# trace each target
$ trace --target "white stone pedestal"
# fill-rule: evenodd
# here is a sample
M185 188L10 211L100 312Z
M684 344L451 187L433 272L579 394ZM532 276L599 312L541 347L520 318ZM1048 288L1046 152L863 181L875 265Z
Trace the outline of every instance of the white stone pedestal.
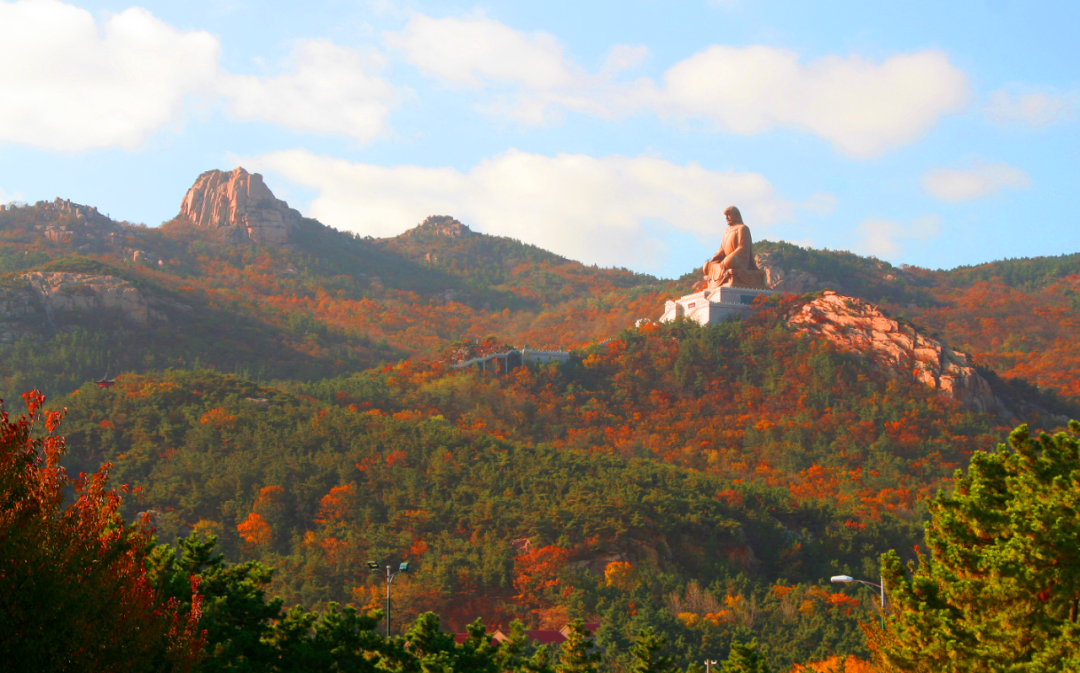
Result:
M707 290L684 296L674 301L667 301L660 322L671 322L681 317L706 325L718 323L736 316L744 319L755 311L753 304L759 295L770 296L776 292L771 290L723 287L713 290Z

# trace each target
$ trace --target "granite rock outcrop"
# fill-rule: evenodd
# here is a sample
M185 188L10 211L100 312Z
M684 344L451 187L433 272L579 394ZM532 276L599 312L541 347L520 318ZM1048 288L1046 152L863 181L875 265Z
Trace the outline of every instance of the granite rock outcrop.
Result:
M276 198L258 173L251 174L241 167L229 171L211 170L201 174L184 197L178 219L185 220L199 227L217 230L225 237L236 242L248 240L261 245L283 245L289 242L290 236L301 219L300 213L281 200Z
M820 338L828 339L842 349L865 356L876 366L895 375L910 375L927 385L971 408L987 413L1009 415L1008 411L987 382L977 371L966 354L952 349L944 342L920 333L912 327L887 317L873 306L861 300L827 291L822 296L803 305L788 316L788 323L799 331Z
M145 327L167 322L168 318L162 309L171 308L184 312L191 311L190 307L165 299L159 298L141 290L126 280L112 276L62 272L30 272L18 276L6 282L0 290L0 342L10 342L30 333L35 318L54 320L73 313L106 312L117 316L123 322L134 326Z
M815 274L805 271L792 269L787 271L772 260L770 253L766 252L755 255L755 261L758 268L765 272L767 288L772 290L800 294L827 288L836 288L840 286L834 281L821 281Z
M148 298L131 283L117 277L61 272L32 272L21 276L27 283L30 290L48 315L71 312L106 311L118 311L125 321L141 326L146 326L153 322L163 322L167 319L162 313L151 308Z
M421 224L417 226L415 230L422 232L429 233L450 238L465 238L477 235L469 227L452 217L448 216L428 216Z

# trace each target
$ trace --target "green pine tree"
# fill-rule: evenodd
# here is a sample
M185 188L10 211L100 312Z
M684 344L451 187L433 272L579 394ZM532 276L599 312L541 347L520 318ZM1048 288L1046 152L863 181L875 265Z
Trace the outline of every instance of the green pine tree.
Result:
M758 650L757 638L753 638L749 643L733 642L731 648L728 659L722 664L721 673L772 673L765 658Z
M495 655L495 660L499 671L503 671L515 673L553 673L547 646L534 647L525 632L523 624L515 619L511 624L507 639L500 644Z
M1080 670L1080 630L1077 623L1080 594L1080 452L1080 441L1065 433L1031 439L1026 426L1021 426L994 453L976 452L966 476L958 472L954 494L940 494L929 504L932 519L925 529L929 555L919 554L919 565L906 573L894 551L881 557L890 609L884 630L872 624L865 627L870 644L883 670L945 673L971 671L1036 673ZM1069 429L1080 435L1080 425L1073 421Z
M598 673L601 656L598 652L594 651L592 635L585 627L583 620L579 618L570 624L567 640L560 646L559 663L555 669L556 673Z
M656 634L653 627L648 627L638 633L630 652L632 658L631 673L669 673L675 671L675 667L672 657L658 655L666 643L665 638Z

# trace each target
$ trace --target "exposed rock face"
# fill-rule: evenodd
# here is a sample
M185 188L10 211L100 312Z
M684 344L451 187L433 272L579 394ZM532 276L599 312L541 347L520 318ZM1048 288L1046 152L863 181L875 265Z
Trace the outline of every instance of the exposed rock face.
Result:
M477 235L468 226L449 216L428 216L416 229L422 231L452 238L462 238Z
M201 174L184 197L179 218L186 219L197 226L219 230L237 240L249 239L258 244L281 245L287 243L294 227L301 219L299 212L290 208L287 203L276 198L265 184L260 174L251 174L239 167L229 172L213 170Z
M119 310L125 320L140 326L166 320L164 315L150 308L148 300L137 288L126 281L110 276L100 276L61 272L33 272L20 276L28 282L29 288L49 314L77 311Z
M22 337L37 333L41 320L52 321L73 313L86 312L106 312L131 326L150 327L169 321L165 311L184 313L192 311L191 307L172 300L142 291L127 281L113 276L60 272L30 272L5 281L0 287L0 343L10 343Z
M884 370L900 374L910 372L914 377L945 395L982 412L1009 414L1003 404L993 393L988 382L979 375L964 353L950 349L945 343L918 333L915 329L891 319L866 302L827 291L821 298L811 301L788 317L788 323L806 334L829 339L843 349L864 355Z
M793 270L789 271L782 268L771 260L769 253L762 253L755 256L755 260L759 269L765 271L766 277L766 284L769 289L774 290L799 294L827 288L837 288L838 284L834 281L821 281L811 272Z

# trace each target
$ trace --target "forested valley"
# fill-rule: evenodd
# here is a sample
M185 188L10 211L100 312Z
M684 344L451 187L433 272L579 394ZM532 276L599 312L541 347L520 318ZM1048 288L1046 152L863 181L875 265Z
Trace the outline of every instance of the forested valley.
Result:
M0 210L0 396L4 400L1 546L10 565L0 573L6 633L25 632L0 647L7 658L64 637L72 654L108 670L633 671L695 670L705 658L726 661L724 670L969 670L964 662L991 659L1009 638L1025 642L1023 666L987 670L1062 670L1077 631L1076 507L1080 505L1080 461L1068 420L1080 417L1080 254L934 271L782 243L759 244L773 265L816 279L806 292L777 293L750 318L712 326L652 323L666 300L689 293L696 275L666 281L624 270L589 267L514 240L478 234L442 216L392 239L361 238L304 219L286 247L224 241L179 219L155 228L99 221L110 242L48 203ZM984 413L925 385L908 371L884 371L862 356L794 331L786 319L826 287L864 301L968 354L1003 403L1004 413ZM565 363L531 363L498 373L454 366L472 357L523 347L569 352ZM881 613L879 592L853 583L833 584L839 574L897 587L892 614ZM386 578L369 565L410 564L392 583L391 634L384 638ZM538 649L527 632L568 627L562 647ZM909 648L945 638L952 649L921 661ZM1026 619L976 620L1003 604ZM961 579L979 583L977 600L954 588ZM1021 572L1026 559L1039 559L1041 578ZM49 614L22 614L29 603L52 605ZM125 293L126 301L104 306L105 292ZM64 670L39 652L40 670ZM488 641L497 629L510 638L498 648ZM118 613L101 619L101 602L114 604Z

